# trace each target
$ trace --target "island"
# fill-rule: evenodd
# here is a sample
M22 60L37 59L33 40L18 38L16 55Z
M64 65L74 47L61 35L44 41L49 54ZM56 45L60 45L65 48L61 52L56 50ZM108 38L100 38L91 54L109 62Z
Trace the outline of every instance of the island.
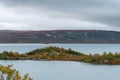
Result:
M102 54L87 54L80 52L75 51L71 49L65 49L60 47L50 46L48 47L47 47L36 49L32 51L21 54L20 54L17 52L11 52L5 51L0 54L0 60L29 60L40 61L38 60L43 61L50 61L54 60L65 61L72 61L81 62L93 64L98 64L113 65L120 65L120 53L117 53L105 52Z

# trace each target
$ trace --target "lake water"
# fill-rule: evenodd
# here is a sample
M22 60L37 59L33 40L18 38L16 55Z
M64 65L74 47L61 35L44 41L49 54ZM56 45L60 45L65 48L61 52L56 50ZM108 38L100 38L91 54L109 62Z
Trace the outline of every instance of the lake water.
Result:
M88 64L77 62L61 61L28 61L30 60L22 61L8 61L2 60L1 59L0 64L8 65L6 64L14 64L14 69L15 67L18 71L19 69L21 73L24 74L28 72L31 77L35 79L33 80L120 80L120 66L116 65L112 66L114 65L94 65Z
M21 53L29 52L29 51L39 48L41 48L49 46L53 46L62 47L66 49L69 49L70 48L76 51L82 52L87 54L92 53L93 54L94 53L98 53L102 54L104 52L111 52L115 53L116 52L120 52L120 44L0 44L0 52L2 52L6 50L9 51L15 51Z
M35 78L33 79L36 80L120 80L120 66L118 65L95 65L83 63L78 62L62 61L41 61L19 60L18 61L12 60L0 60L0 64L6 65L11 64L15 65L13 67L20 71L22 74L29 73L31 77ZM55 46L62 47L67 49L70 48L76 51L79 51L87 54L92 53L101 53L105 51L108 52L120 52L120 44L0 44L0 52L1 52L5 50L10 51L14 51L22 53L27 52L33 50L37 48L46 47L52 45L50 46Z

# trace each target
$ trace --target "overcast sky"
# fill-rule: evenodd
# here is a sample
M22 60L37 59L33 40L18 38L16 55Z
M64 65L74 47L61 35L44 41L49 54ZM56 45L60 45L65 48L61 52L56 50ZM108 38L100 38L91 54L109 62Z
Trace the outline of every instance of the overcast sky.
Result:
M58 30L62 29L62 30L66 29L83 30L111 30L120 31L120 0L0 0L0 31L1 29L4 30L27 30Z

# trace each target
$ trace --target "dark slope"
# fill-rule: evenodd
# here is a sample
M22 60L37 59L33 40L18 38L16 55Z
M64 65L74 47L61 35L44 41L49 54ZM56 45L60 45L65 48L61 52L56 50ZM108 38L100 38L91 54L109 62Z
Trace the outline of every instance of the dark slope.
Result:
M90 30L60 30L44 31L17 31L11 30L13 31L7 30L1 30L0 33L0 43L120 43L120 32L110 31Z

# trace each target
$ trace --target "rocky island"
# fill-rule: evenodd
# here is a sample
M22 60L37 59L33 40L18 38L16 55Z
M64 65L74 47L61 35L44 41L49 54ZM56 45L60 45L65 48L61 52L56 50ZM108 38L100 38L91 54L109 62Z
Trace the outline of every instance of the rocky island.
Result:
M11 52L5 51L0 54L0 59L3 60L45 60L49 61L53 60L68 61L74 61L87 63L96 64L100 64L115 65L120 65L120 53L114 53L114 54L110 52L108 53L104 52L102 55L98 54L86 54L72 50L73 49L66 49L53 46L51 46L47 47L38 49L28 52L24 53L25 54L20 54L16 52Z

